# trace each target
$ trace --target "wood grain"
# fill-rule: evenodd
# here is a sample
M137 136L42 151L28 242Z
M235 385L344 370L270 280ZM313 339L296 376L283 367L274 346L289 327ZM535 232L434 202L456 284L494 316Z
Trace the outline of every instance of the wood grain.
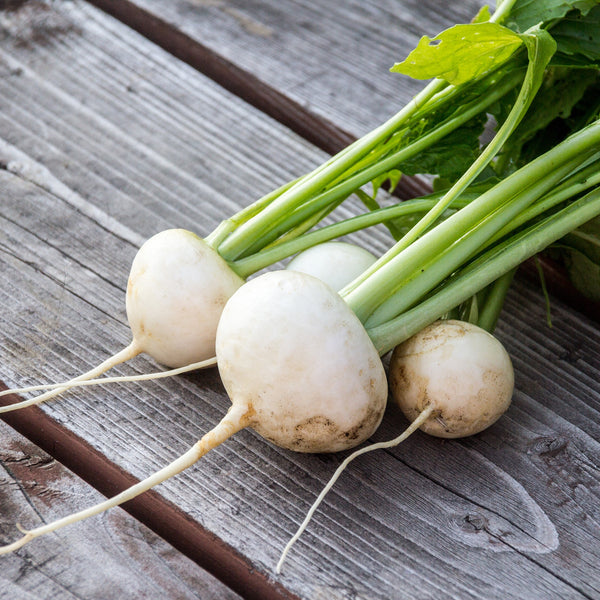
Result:
M388 7L381 3L367 7L355 2L340 3L330 2L261 2L243 3L226 1L208 2L187 1L175 2L91 0L94 4L111 14L184 61L328 153L336 153L354 139L375 127L405 104L422 86L421 82L389 74L389 68L397 61L401 60L416 43L420 34L414 25L421 15L427 15L423 23L429 23L433 14L439 15L433 21L439 29L471 18L479 7L472 3L461 3L448 12L440 13L432 2L419 4L407 2ZM395 192L398 197L407 198L426 193L429 188L427 180L418 176L405 178Z
M397 111L422 87L423 83L388 72L394 63L403 60L424 33L431 36L456 23L469 22L482 6L477 0L467 0L446 4L443 11L435 0L412 0L371 2L322 0L178 0L166 3L159 0L130 0L124 3L116 3L109 0L93 0L103 8L116 13L125 21L133 19L135 6L154 18L153 24L159 20L254 77L316 115L355 136L368 132ZM167 42L169 35L165 30L159 31L150 25L144 33L158 43ZM142 16L137 14L137 27L144 27ZM199 62L196 67L202 70L205 66Z
M63 598L99 599L112 598L134 599L156 597L190 599L220 598L234 600L238 596L123 511L115 511L100 518L43 539L40 543L3 558L0 579L0 597L15 600L34 598L40 600ZM3 537L13 535L15 522L34 524L47 522L60 516L67 510L75 510L85 503L97 502L103 497L37 447L4 424L0 422L0 438L2 442L0 453L0 527Z
M368 455L351 466L327 499L278 578L273 571L279 552L342 457L296 455L271 446L247 430L206 456L196 467L156 489L166 500L229 547L272 584L304 599L370 598L588 599L600 596L598 507L599 481L600 337L590 321L555 302L553 329L546 328L543 297L534 285L520 281L509 299L499 332L515 360L518 390L508 415L487 432L466 441L443 442L418 434L397 450ZM125 27L81 2L25 4L4 23L0 49L0 166L0 182L4 195L0 207L0 376L9 385L62 380L100 361L129 341L123 302L128 266L141 239L167 226L192 227L204 235L235 209L323 160L322 152ZM173 459L216 423L229 405L215 370L171 380L74 392L42 408L45 414L137 479ZM376 439L388 438L407 424L391 406ZM143 372L157 367L142 356L116 373ZM389 239L381 232L360 239L377 252Z

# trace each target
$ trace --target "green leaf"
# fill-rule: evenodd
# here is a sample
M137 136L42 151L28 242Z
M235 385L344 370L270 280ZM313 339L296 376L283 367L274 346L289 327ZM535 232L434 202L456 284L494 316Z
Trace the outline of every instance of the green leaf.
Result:
M502 152L510 154L510 166L520 166L545 152L568 136L572 132L577 130L595 118L600 108L600 77L597 70L587 69L574 69L552 68L547 70L542 87L526 116L512 135Z
M590 221L571 234L562 239L561 252L563 256L563 260L574 286L581 291L584 295L593 300L600 301L600 217Z
M472 19L471 23L481 23L489 21L491 16L490 11L488 6L486 5L481 8L476 16Z
M577 10L584 16L593 8L599 4L598 0L517 0L513 6L508 16L503 23L507 26L519 32L523 32L532 27L541 23L547 23L556 19L561 19L567 15L570 11Z
M600 61L600 4L598 4L585 15L576 11L571 12L551 29L551 34L557 43L560 53L572 56L584 57L592 61Z
M389 193L393 193L398 184L401 179L402 175L401 171L397 169L392 169L391 171L384 173L378 177L372 180L371 184L373 189L373 197L376 197L379 190L383 184L389 181L389 185L388 189Z
M417 79L441 78L455 85L467 82L482 75L499 66L511 57L514 52L523 44L522 38L509 29L498 24L486 22L456 25L444 31L432 39L426 36L421 39L416 47L403 62L394 65L390 71L404 74Z
M483 132L486 120L486 116L482 114L475 118L467 124L460 127L440 140L433 146L415 156L411 160L402 162L398 167L402 172L409 175L424 174L434 174L446 180L454 181L470 166L479 154L480 148L479 138Z

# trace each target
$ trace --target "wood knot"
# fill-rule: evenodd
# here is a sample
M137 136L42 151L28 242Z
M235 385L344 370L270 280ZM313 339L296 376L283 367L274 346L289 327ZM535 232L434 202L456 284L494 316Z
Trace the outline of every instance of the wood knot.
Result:
M565 449L568 444L568 440L561 437L543 436L534 439L529 445L527 453L530 454L536 454L545 457L554 457Z
M477 532L482 531L487 529L488 523L487 519L479 513L469 513L463 517L461 525L462 529L469 532Z

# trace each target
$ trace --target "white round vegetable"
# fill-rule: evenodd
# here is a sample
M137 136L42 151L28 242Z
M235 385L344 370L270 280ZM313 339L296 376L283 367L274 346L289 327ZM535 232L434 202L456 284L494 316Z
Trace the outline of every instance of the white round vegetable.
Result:
M192 232L181 229L170 229L155 235L143 244L133 261L127 286L126 305L128 319L138 351L147 353L160 363L174 368L205 360L215 355L215 334L222 310L230 297L244 282L218 253Z
M387 381L380 358L363 326L339 295L320 280L302 273L291 271L277 271L265 274L249 282L234 294L224 309L217 331L216 345L219 373L232 402L247 407L251 427L267 439L280 446L301 452L333 452L353 447L371 435L381 421L387 398Z
M232 405L220 423L180 457L159 471L114 497L81 511L23 533L19 540L0 548L0 554L11 552L36 538L124 503L192 465L209 451L245 427L252 427L277 445L303 452L331 452L356 446L373 433L382 419L387 399L387 384L385 372L376 350L361 323L337 293L317 278L291 271L278 271L260 276L238 289L226 305L217 330L216 347L220 370L225 386L231 397Z
M389 368L389 377L392 396L409 420L413 421L429 406L433 411L430 418L421 425L421 429L430 435L448 438L464 437L480 432L495 422L509 407L514 389L514 374L510 357L499 340L486 331L469 323L453 320L446 320L433 323L394 349Z
M142 353L148 354L158 362L172 368L191 370L215 364L215 335L221 313L228 299L245 282L229 266L225 260L202 239L193 233L182 229L170 229L161 232L148 239L140 248L133 261L128 281L126 300L127 315L133 338L129 345L94 368L69 381L58 384L7 390L0 394L19 393L49 388L50 390L38 396L0 408L1 413L44 402L68 389L97 378L111 368ZM161 372L161 376L175 372Z
M295 256L287 265L287 269L312 275L325 282L336 291L339 291L361 274L377 260L376 256L360 246L344 242L326 242L309 248Z

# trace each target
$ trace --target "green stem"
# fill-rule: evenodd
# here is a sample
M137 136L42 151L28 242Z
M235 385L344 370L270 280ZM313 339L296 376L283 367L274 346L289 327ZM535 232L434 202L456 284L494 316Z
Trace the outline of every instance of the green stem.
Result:
M263 231L262 235L252 244L247 244L245 253L241 254L238 258L252 254L272 242L287 231L308 219L311 215L328 207L332 210L353 192L386 172L430 147L447 135L476 116L480 114L514 87L521 77L518 73L511 73L499 84L495 86L492 92L476 99L463 106L459 114L447 119L427 134L421 136L409 145L394 152L389 156L374 163L352 176L345 179L334 187L313 197L293 212L283 214L278 224L271 220L269 224L269 231ZM220 254L224 251L223 243L219 248ZM224 244L229 243L230 237Z
M291 240L279 243L250 256L230 263L237 274L244 278L268 266L313 246L390 220L427 211L435 204L436 200L432 199L416 199L403 202L396 205L375 210L329 225ZM455 207L459 208L465 206L467 202L464 197Z
M507 294L515 274L516 267L500 277L491 285L488 293L485 302L479 312L479 316L477 322L478 326L492 333L495 328Z
M524 224L547 212L551 209L563 202L572 198L585 191L597 186L600 182L600 160L596 159L592 164L578 171L566 179L550 193L545 195L531 206L525 210L506 226L498 231L490 240L490 245Z
M327 165L306 177L282 194L258 215L235 230L219 247L220 254L227 260L235 260L248 246L248 240L260 239L269 225L293 211L306 199L318 193L329 183L334 180L361 158L383 141L396 129L433 96L447 85L444 81L434 80L419 93L402 109L385 123L351 145L327 163Z
M515 4L516 0L503 0L499 2L497 8L494 13L489 20L491 22L501 23L510 12Z
M595 189L558 212L550 216L517 235L509 241L492 248L454 277L438 291L416 306L384 324L368 329L369 334L380 354L384 355L398 344L407 339L503 275L516 267L571 231L600 214L600 189Z
M243 223L258 214L267 206L283 193L297 183L299 179L287 183L275 190L267 194L243 209L233 216L223 221L205 238L205 242L215 249L220 243L238 227Z
M342 295L364 324L367 320L380 305L396 292L409 279L426 264L483 220L491 213L531 186L539 190L538 198L559 182L555 177L555 172L559 169L563 178L565 165L579 160L583 163L595 149L600 142L600 120L574 134L548 152L517 171L483 194L476 200L429 231L393 259L377 268L367 280L349 293L342 291Z
M529 186L496 209L492 209L469 227L463 235L457 227L457 236L453 243L445 242L441 245L429 247L429 254L422 253L420 266L407 276L399 278L394 290L365 321L367 327L378 325L393 318L417 302L439 283L472 257L490 245L490 240L498 229L510 225L523 210L547 190L552 187L573 169L574 160L556 168L534 184Z
M333 162L352 150L353 147L357 142L344 148L335 156L330 158L316 168L311 172L284 184L275 190L267 194L243 209L231 217L220 223L217 227L210 235L205 238L205 241L215 249L234 231L241 225L260 214L262 210L285 192L297 185L303 180L313 177L329 167Z

